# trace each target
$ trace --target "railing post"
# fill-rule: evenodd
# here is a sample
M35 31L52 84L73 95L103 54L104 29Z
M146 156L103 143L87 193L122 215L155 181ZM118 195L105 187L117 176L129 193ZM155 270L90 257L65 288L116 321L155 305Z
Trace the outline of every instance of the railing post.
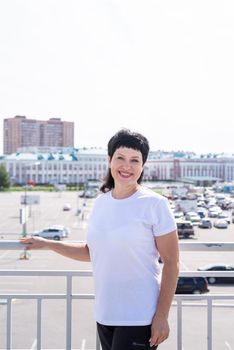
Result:
M212 350L212 300L213 299L209 298L207 300L208 309L207 310L207 350Z
M96 350L101 350L101 348L99 336L97 330L96 331Z
M72 275L69 273L66 278L67 278L67 287L66 306L66 350L71 350L72 338Z
M6 349L9 350L13 349L12 348L12 300L13 299L9 298L7 300L7 337L6 341L7 341L6 345Z
M177 350L182 350L182 301L183 300L179 299L177 301Z
M41 298L37 300L37 350L43 349L42 348L41 343L42 339L41 335L42 337L41 328L42 324L41 320L42 320L41 316L42 300Z

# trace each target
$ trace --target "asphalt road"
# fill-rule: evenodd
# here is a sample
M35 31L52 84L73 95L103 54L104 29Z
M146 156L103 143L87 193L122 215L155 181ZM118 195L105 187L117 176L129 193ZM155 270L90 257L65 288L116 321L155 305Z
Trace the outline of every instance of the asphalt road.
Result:
M40 204L31 207L31 214L27 226L28 235L35 230L39 229L51 224L63 224L71 229L71 234L67 240L85 240L86 232L86 226L93 200L88 198L85 207L83 198L78 198L77 193L73 192L65 192L59 193L49 192L47 193L32 193L40 196ZM20 251L6 251L0 250L0 259L1 269L26 270L91 270L90 264L74 261L49 251L32 251L29 260L19 260ZM36 305L34 300L14 300L12 308L13 332L13 349L36 349ZM183 350L207 350L206 334L207 311L202 301L196 305L186 301L186 305L183 309ZM42 329L43 349L65 349L65 301L44 301L42 310L43 316ZM85 350L94 348L96 333L93 318L93 300L73 301L72 329L73 333L72 348ZM64 278L58 277L51 278L41 277L7 277L0 280L0 294L25 293L65 293L66 285ZM234 341L232 320L234 319L234 307L226 303L219 302L213 309L213 350L234 350ZM22 227L19 222L20 197L23 193L0 193L0 239L18 239L22 233ZM222 262L234 264L234 257L233 252L208 252L181 252L181 270L195 270L200 266L213 262ZM234 240L234 224L230 224L228 229L196 229L194 241L219 241L226 242ZM160 350L169 350L176 349L176 307L173 306L170 313L171 335L167 341L160 346ZM92 277L74 278L73 293L93 293L93 284ZM5 330L6 308L2 299L0 305L0 349L5 349ZM211 293L234 294L234 285L217 285L210 288ZM84 220L75 215L77 207L84 209ZM71 202L72 210L66 212L62 211L63 203Z

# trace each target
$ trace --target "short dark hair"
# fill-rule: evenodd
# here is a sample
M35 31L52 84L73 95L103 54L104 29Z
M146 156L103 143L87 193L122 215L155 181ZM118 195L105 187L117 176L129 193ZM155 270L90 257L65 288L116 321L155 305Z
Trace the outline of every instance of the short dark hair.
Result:
M140 151L142 155L143 163L144 165L148 157L149 149L149 143L146 137L139 133L130 131L129 129L121 129L113 136L111 138L108 143L108 156L112 159L113 154L118 148L122 147L131 148ZM102 192L106 192L114 188L114 180L111 174L110 168L108 172L100 189ZM137 182L141 183L143 176L143 170Z

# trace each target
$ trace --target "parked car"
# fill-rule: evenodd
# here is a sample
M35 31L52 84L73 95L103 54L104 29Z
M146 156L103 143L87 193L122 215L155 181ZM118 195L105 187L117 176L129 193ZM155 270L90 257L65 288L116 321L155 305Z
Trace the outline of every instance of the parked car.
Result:
M175 293L178 294L197 294L208 293L209 291L208 286L208 282L206 278L202 277L179 277L178 279L176 291Z
M213 218L215 218L219 215L220 211L216 209L212 209L211 211L211 208L208 212L208 217Z
M97 196L98 192L96 189L91 189L93 190L88 190L82 191L84 192L80 194L79 197L82 198L95 198Z
M224 219L217 219L214 223L214 227L219 228L228 228L228 222Z
M233 271L234 273L234 266L226 264L222 264L222 263L220 264L211 264L198 268L198 271ZM211 276L213 277L207 277L207 279L210 284L219 283L234 283L234 277L215 277Z
M178 236L181 237L187 238L191 236L194 236L195 234L194 228L191 222L189 221L184 220L180 221L176 221L177 227Z
M188 212L185 217L185 219L190 221L195 225L199 225L200 221L201 221L201 217L195 212Z
M211 220L207 218L203 218L199 224L199 228L212 228L212 224Z
M65 203L63 206L63 211L70 211L71 209L71 204L69 203Z
M64 231L66 235L67 238L70 234L70 229L67 227L62 225L58 225L54 224L56 225L52 225L48 228L53 229L57 229L61 230L60 229Z
M181 211L177 212L174 212L173 214L175 219L182 219L184 217L184 213Z
M225 219L229 225L231 221L229 216L228 213L222 212L219 214L218 214L217 218L220 219Z
M67 237L67 231L61 227L49 227L38 231L34 231L32 234L32 236L37 236L42 237L47 239L60 240Z
M194 211L190 211L186 212L186 216L185 214L186 220L189 220L190 216L193 216L198 214Z

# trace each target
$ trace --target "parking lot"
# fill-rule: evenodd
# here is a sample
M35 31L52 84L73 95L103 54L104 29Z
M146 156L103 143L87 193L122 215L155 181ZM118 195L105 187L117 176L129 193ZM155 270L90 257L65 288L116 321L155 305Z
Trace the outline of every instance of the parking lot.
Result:
M27 233L30 234L34 231L53 224L66 225L71 231L68 240L76 240L81 241L85 240L88 218L94 200L79 198L76 192L43 192L32 194L40 196L40 204L31 206L29 219L27 225ZM71 260L48 251L32 251L29 260L21 260L19 251L6 251L0 250L1 269L26 270L91 270L91 263L84 263ZM14 332L13 341L14 349L36 349L35 328L32 321L36 318L34 310L30 314L25 313L24 309L35 309L34 301L15 300L13 304L14 320ZM58 301L44 302L43 313L43 318L46 322L43 328L44 349L65 349L64 340L65 329L64 318L64 302ZM78 301L74 303L73 319L74 349L94 349L95 337L95 324L93 320L92 310L93 300L88 301ZM47 278L33 277L21 278L2 278L0 282L0 289L2 294L21 293L64 293L65 283L62 278L55 278L51 280ZM188 304L183 313L185 330L184 350L206 349L206 312L204 307L195 307ZM19 221L20 203L20 197L23 193L0 193L0 210L2 219L0 223L0 239L19 239L22 234L22 226ZM209 252L181 252L181 270L195 270L202 265L220 262L234 264L233 252ZM220 306L214 309L217 321L213 322L215 331L222 323L227 325L226 329L216 340L213 350L223 349L228 350L234 349L234 339L230 330L231 320L234 316L234 307L224 305L224 309ZM227 229L202 229L195 226L195 236L185 241L229 242L234 240L234 224L230 223ZM74 293L93 293L93 283L91 277L75 279L73 289ZM176 309L172 308L171 316L172 332L170 339L159 348L163 350L176 349ZM228 294L234 294L234 285L213 285L209 287L211 293ZM4 328L5 311L0 314L0 349L4 349L3 342L5 337ZM71 203L71 211L63 211L63 203ZM22 337L23 328L27 329L27 338ZM81 209L82 213L77 217L77 208ZM202 327L198 329L199 322ZM5 305L0 305L1 310ZM191 346L196 343L196 348ZM190 326L186 322L187 318Z

